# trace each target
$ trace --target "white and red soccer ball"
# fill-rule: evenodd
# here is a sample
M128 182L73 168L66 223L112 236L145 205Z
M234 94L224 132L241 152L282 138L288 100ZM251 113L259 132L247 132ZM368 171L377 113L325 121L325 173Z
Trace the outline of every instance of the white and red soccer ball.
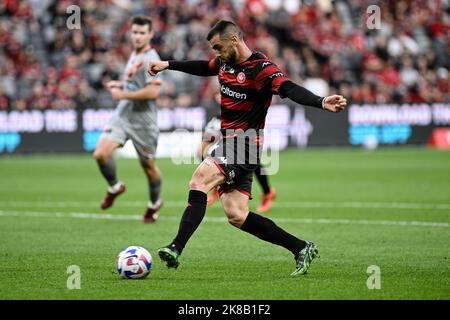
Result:
M140 279L144 278L148 276L151 270L153 263L151 254L144 248L139 246L129 246L120 252L117 258L117 270L120 276L124 278L131 279Z

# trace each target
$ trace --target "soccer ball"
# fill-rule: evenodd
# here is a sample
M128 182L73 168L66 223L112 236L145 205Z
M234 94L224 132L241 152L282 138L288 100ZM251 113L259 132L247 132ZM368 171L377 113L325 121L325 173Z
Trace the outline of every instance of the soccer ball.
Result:
M120 252L117 258L117 270L119 275L124 278L131 279L139 279L144 278L148 276L151 270L153 264L151 255L145 248L138 246L129 246Z

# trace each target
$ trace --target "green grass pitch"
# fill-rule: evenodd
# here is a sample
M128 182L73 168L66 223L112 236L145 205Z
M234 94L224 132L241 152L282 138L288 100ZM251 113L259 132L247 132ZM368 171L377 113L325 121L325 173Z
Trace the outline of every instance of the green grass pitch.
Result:
M159 164L163 174L163 195L165 205L156 224L146 226L140 222L147 200L146 181L136 160L117 159L119 178L126 182L128 190L107 213L98 208L106 187L91 156L1 156L0 164L0 299L335 299L450 299L450 152L436 151L423 148L387 148L374 151L350 149L309 149L301 152L291 151L281 153L279 173L269 178L279 193L274 208L266 215L288 231L302 238L315 241L320 247L321 258L314 262L307 276L289 277L295 266L292 255L284 249L264 242L232 227L227 223L219 203L208 209L204 220L181 256L181 266L176 270L167 269L156 255L157 248L170 242L175 235L187 198L187 186L195 165L173 165L169 159L160 159ZM154 266L150 276L144 280L122 280L115 273L115 258L119 251L128 245L142 245L153 254ZM67 267L75 264L81 269L81 289L67 289ZM381 289L369 289L366 282L371 275L367 270L372 265L379 266ZM255 199L251 201L251 209L255 211L261 190L255 181L253 188Z

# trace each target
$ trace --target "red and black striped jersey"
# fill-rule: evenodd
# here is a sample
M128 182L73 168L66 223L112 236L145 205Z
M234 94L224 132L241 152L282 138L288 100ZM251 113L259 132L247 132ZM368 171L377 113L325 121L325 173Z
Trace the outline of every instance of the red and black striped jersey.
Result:
M265 124L265 118L272 99L273 94L277 94L282 83L289 80L280 69L263 54L259 52L253 52L251 56L245 61L237 65L230 65L224 62L220 58L216 58L209 61L209 68L213 73L218 75L221 95L221 125L222 129L240 129L244 130L251 129L263 129Z

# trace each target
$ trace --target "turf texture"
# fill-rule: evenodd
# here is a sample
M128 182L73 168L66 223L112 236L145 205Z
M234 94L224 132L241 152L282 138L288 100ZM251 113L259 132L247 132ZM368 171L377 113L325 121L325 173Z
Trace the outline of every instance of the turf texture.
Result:
M141 222L147 200L147 183L136 159L117 159L118 175L127 185L128 191L107 211L100 210L99 203L107 188L92 157L84 155L1 156L0 164L0 299L280 299L287 300L310 299L450 299L450 152L430 150L423 148L387 148L370 151L355 149L314 149L281 152L279 173L269 177L278 194L272 210L265 215L290 232L304 239L316 241L320 248L321 258L313 262L309 273L305 276L289 277L295 266L291 253L282 248L264 242L228 225L219 202L207 209L206 217L184 251L178 270L166 269L157 256L156 249L169 243L175 235L187 198L189 179L196 165L175 165L168 159L157 160L163 174L163 196L165 203L157 223L148 226ZM130 245L139 245L148 249L153 256L154 265L149 277L143 280L127 280L119 278L115 269L115 259L120 250ZM67 284L70 274L66 272L71 264L80 267L80 289L69 290ZM251 209L255 211L261 192L256 180L253 185L254 200L250 201ZM375 275L380 289L369 289Z

